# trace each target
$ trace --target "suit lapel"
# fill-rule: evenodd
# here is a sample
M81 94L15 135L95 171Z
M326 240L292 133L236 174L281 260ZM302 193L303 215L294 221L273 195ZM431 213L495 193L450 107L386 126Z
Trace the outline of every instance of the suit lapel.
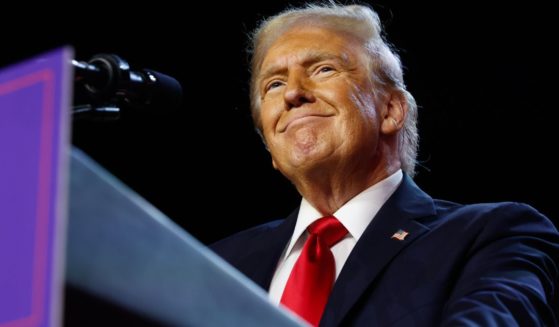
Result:
M298 208L278 225L261 234L254 244L257 244L247 256L245 263L246 267L239 267L247 276L264 289L268 291L271 281L276 269L279 259L291 237L293 232L298 214Z
M405 175L402 183L377 214L357 243L347 260L335 284L321 321L320 326L338 326L349 311L367 288L391 260L404 248L410 245L413 241L426 232L428 228L413 219L436 214L432 199L418 188L409 176ZM400 230L408 233L403 240L392 239L392 235Z

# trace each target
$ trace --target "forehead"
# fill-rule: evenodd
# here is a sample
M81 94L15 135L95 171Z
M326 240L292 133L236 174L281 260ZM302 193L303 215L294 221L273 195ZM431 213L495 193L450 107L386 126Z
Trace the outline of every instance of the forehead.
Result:
M363 55L365 50L357 38L351 34L322 27L305 26L303 27L296 27L278 37L271 45L268 49L263 59L261 66L261 73L272 65L279 65L286 64L290 61L304 60L310 57L316 57L328 59L337 58L344 61L350 60Z

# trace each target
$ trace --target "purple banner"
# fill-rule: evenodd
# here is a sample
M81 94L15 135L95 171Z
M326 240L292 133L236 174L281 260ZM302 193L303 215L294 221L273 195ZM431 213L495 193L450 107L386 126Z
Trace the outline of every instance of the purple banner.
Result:
M69 151L69 112L72 49L64 48L43 55L0 71L0 327L59 326L62 303L64 260L64 239L66 204L67 158Z

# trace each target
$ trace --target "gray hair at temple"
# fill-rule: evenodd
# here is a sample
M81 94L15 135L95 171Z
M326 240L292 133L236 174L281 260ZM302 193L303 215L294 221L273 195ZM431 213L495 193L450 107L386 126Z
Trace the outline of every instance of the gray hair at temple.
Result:
M399 151L402 168L408 175L414 177L418 144L417 119L417 106L413 97L406 89L403 77L402 65L398 56L383 38L380 20L376 12L366 6L358 5L342 6L332 2L324 4L310 4L302 8L289 9L262 22L252 35L251 86L251 109L254 122L258 132L262 137L260 114L260 96L256 81L263 60L269 48L279 37L293 28L302 25L323 27L350 34L361 40L371 59L371 68L373 81L378 88L380 92L393 91L400 92L406 99L408 106L408 112L402 129L399 134Z

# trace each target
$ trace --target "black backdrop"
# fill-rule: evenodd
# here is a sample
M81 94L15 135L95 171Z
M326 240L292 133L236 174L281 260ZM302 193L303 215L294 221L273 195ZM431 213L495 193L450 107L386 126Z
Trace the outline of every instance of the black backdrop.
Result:
M70 8L68 13L49 16L40 8L22 15L18 23L1 22L6 36L0 58L2 66L60 45L74 45L77 60L86 60L96 53L115 53L129 61L133 68L150 68L178 78L184 89L184 100L181 109L168 115L131 114L116 123L74 123L73 142L195 236L207 243L249 226L286 216L300 201L291 185L272 169L269 157L252 128L248 110L246 35L255 25L256 21L285 7L283 0L251 6L197 4L195 9L179 9L179 5L121 6L99 3L78 8ZM554 167L556 99L554 95L557 54L552 43L555 38L550 8L536 2L497 8L469 3L465 5L410 5L403 2L376 1L372 4L379 11L390 41L398 48L405 66L407 84L420 106L421 148L419 158L423 164L415 181L433 196L466 203L509 200L527 202L555 220L558 214L553 195L557 180Z
M246 33L255 27L256 21L285 7L285 1L274 0L254 5L201 3L189 8L187 4L170 4L122 6L97 3L64 9L66 14L48 15L45 8L27 8L11 11L17 22L3 21L0 26L4 34L0 65L6 65L60 45L74 45L77 59L86 60L96 53L116 53L129 61L133 68L150 68L178 78L184 89L184 100L181 109L168 115L131 114L116 123L74 123L73 142L201 241L208 243L250 226L286 216L300 201L292 186L272 169L269 157L252 128L248 110ZM421 148L419 158L422 163L415 181L432 196L460 202L520 201L529 203L557 222L558 212L554 199L556 180L555 165L557 100L555 90L558 57L553 43L557 35L551 8L535 1L490 8L482 4L410 5L403 1L376 1L372 4L379 11L391 42L399 49L404 64L407 84L420 106Z

